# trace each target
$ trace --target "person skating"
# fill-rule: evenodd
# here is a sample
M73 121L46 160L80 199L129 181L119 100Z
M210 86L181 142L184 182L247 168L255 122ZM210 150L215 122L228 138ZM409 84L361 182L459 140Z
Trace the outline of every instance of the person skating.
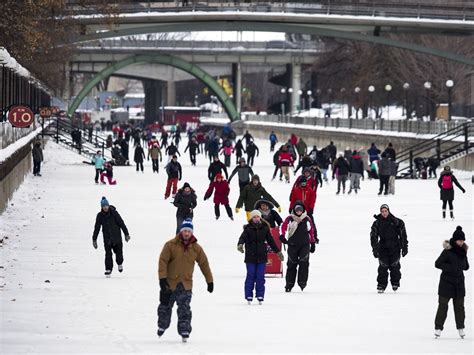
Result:
M226 167L230 167L231 165L231 158L233 150L232 142L230 140L226 140L223 144L220 150L221 150L221 154L225 155L224 156L224 160Z
M392 214L387 203L380 206L380 214L374 216L375 220L372 225L370 235L371 245L373 254L379 261L377 284L377 289L379 293L383 293L388 285L389 270L392 288L395 292L400 286L401 272L400 256L405 257L408 253L408 244L407 235L404 222Z
M369 159L370 163L371 163L380 159L379 154L382 152L376 147L375 143L371 143L371 147L367 150L368 156L369 154Z
M166 148L165 152L168 156L168 163L172 160L173 156L177 155L180 156L182 155L180 153L177 146L175 146L173 142Z
M303 203L303 204L308 215L312 218L316 199L316 190L308 184L305 176L302 176L299 180L299 185L294 186L290 194L290 214L292 210L293 210L297 203Z
M270 152L273 152L275 148L276 143L278 142L278 139L274 131L272 131L269 137L270 143Z
M113 166L111 162L110 161L106 161L104 164L104 170L101 172L100 177L101 184L106 184L105 179L106 178L107 178L109 185L116 185L117 183L117 181L113 179Z
M178 190L174 198L173 204L177 208L176 215L177 225L176 230L176 234L178 234L180 230L182 224L184 220L188 219L192 220L194 215L193 212L194 209L197 205L197 197L195 191L191 187L189 183L185 182L182 187L182 188Z
M283 174L279 165L279 156L283 149L285 145L283 145L274 153L273 158L273 163L275 167L272 179L273 180L275 179L278 172L279 170L280 174L280 180L281 182L283 178Z
M141 170L143 174L144 171L143 162L145 158L145 154L143 149L139 143L136 146L134 153L134 160L136 164L136 170L138 173L140 169Z
M395 161L390 159L390 174L388 186L389 188L388 193L394 195L395 193L395 187L396 177L398 170L398 163Z
M255 203L254 209L260 211L262 219L266 221L270 226L271 229L278 227L284 222L278 212L274 209L274 206L270 201L266 200L260 200Z
M300 159L298 164L295 170L294 171L294 175L296 175L300 168L303 170L306 168L310 168L313 164L313 161L310 156L306 154Z
M302 292L307 284L309 269L309 254L315 252L315 244L319 242L317 238L317 230L312 220L307 214L303 202L299 201L295 204L290 216L287 217L281 226L280 242L288 245L288 255L285 292L291 292L296 280Z
M452 172L450 166L445 166L441 173L438 181L438 185L440 189L440 198L442 201L442 213L443 219L446 218L446 207L449 203L450 214L450 218L454 219L453 203L454 197L454 184L465 194L465 189L461 186L456 178Z
M281 212L281 208L279 204L275 200L265 189L261 184L260 179L258 175L253 175L251 183L246 186L240 191L240 195L236 205L235 213L239 213L239 212L243 205L245 205L246 216L248 221L250 217L250 213L254 208L256 202L262 199L268 200L274 204L277 208L279 212Z
M294 163L293 157L288 150L288 146L284 146L280 153L279 154L278 159L278 163L283 175L285 178L286 183L290 183L290 174L289 170L290 166L293 166L293 161Z
M165 244L160 254L158 272L160 287L160 302L157 310L158 318L158 327L157 334L160 338L170 326L172 312L175 302L177 305L178 323L177 321L178 333L182 338L182 341L186 343L192 330L191 321L192 317L192 313L190 305L192 299L193 279L194 266L196 262L203 273L207 286L207 292L212 293L214 289L214 284L213 277L207 257L203 249L197 242L197 240L193 233L193 224L191 220L185 220L181 226L178 235Z
M216 219L220 219L220 205L223 204L230 219L233 220L232 210L229 205L229 199L230 187L228 182L223 178L222 174L218 173L215 178L215 180L211 182L205 194L204 201L210 198L214 191L214 198L213 200L214 204L214 208Z
M349 168L349 164L347 161L343 156L341 152L338 157L333 163L333 169L332 178L333 180L336 176L337 178L337 190L336 194L339 194L341 190L341 186L342 184L342 189L343 195L345 192L346 182L348 177L350 166Z
M323 178L325 182L328 182L327 173L329 166L331 163L330 156L328 151L327 148L323 148L317 152L316 159L317 164L320 168L322 175Z
M43 160L43 154L41 146L41 142L37 141L34 145L32 150L33 168L33 175L41 177L42 175L40 174L41 168L41 164Z
M219 159L218 155L214 156L213 161L210 165L208 169L208 177L210 181L214 181L215 177L218 173L222 174L224 173L227 180L228 178L228 172L225 164L219 160Z
M435 263L435 267L442 270L438 290L438 307L435 319L435 336L438 338L444 328L444 324L447 317L448 307L451 298L453 302L456 326L461 338L464 338L465 318L464 299L466 294L464 272L469 269L469 265L467 256L468 246L465 242L465 235L461 226L458 225L450 240L445 240L443 244L444 249L438 258Z
M235 174L238 174L239 188L240 192L246 186L250 183L250 180L254 175L252 168L246 164L245 158L240 158L239 164L235 167L230 176L228 180L229 184Z
M246 153L246 151L243 146L242 141L240 138L236 143L235 147L233 149L233 153L235 153L236 157L236 162L238 165L241 158L242 158L244 153Z
M320 187L322 187L322 179L321 174L317 167L317 165L312 165L311 167L307 168L304 169L302 175L298 176L298 177L293 185L292 189L295 189L299 184L302 178L305 178L308 186L314 190L316 192L319 184Z
M165 150L168 146L168 142L169 134L168 135L167 131L163 130L161 134L161 147L165 148Z
M359 188L360 190L360 182L361 178L363 175L364 171L364 167L363 162L361 157L355 149L352 153L352 156L349 161L350 169L349 167L350 173L350 188L348 194L350 194L353 190L357 195Z
M182 169L181 164L178 162L176 154L172 158L171 162L168 163L165 169L167 173L168 178L167 180L167 184L164 196L165 200L169 197L171 192L172 187L172 196L174 197L177 191L177 187L178 181L182 180Z
M188 144L185 149L184 152L185 154L189 149L189 153L191 164L194 166L196 166L196 155L200 153L200 150L199 145L194 137L193 138L189 140Z
M108 278L111 274L113 269L113 253L115 254L119 272L123 272L123 255L122 230L125 235L125 241L129 243L130 236L127 228L122 218L114 206L110 205L106 197L102 197L100 203L101 207L101 211L97 214L92 239L94 249L98 248L97 240L101 227L103 236L105 255L105 274Z
M337 148L334 144L332 140L329 145L326 148L326 149L329 154L330 163L332 164L336 158L337 152Z
M437 174L436 171L437 169L440 165L439 159L436 157L430 157L427 162L428 166L428 174L429 178L437 178Z
M175 144L178 149L179 147L180 141L182 140L181 135L181 131L177 129L177 130L174 134L174 144Z
M250 306L254 296L254 291L259 304L263 303L265 295L265 274L266 264L268 260L267 252L268 246L276 253L281 261L284 261L284 257L274 240L271 234L269 224L263 219L259 210L253 210L250 214L250 218L248 224L244 226L244 230L239 238L237 248L241 253L245 253L245 260L247 271L244 290L245 298Z
M99 178L101 173L104 168L105 159L104 158L102 155L100 150L98 150L92 159L92 164L94 164L95 170L95 183L98 184L99 182Z
M247 148L249 146L252 141L253 143L254 138L253 137L249 132L248 129L244 135L243 134L243 139L245 142Z
M149 160L151 156L152 162L152 168L154 173L158 173L159 171L159 162L163 161L162 160L162 157L161 150L158 143L155 142L152 146L148 151L148 158Z
M246 151L248 159L247 159L249 166L252 166L253 168L254 160L255 156L259 157L259 149L252 140L246 147Z
M300 160L306 155L307 151L307 145L305 141L300 137L296 145L296 147L298 155L298 159Z
M380 183L378 195L380 195L384 192L384 195L388 195L389 183L389 181L391 173L391 164L389 159L386 154L387 153L382 153L382 159L378 161L379 169L379 183Z

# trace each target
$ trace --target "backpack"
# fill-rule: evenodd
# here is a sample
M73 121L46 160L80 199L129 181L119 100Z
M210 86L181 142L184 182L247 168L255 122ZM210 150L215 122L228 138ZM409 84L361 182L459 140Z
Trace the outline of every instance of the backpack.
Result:
M453 187L452 179L451 175L447 174L442 177L442 185L441 183L442 189L452 189Z

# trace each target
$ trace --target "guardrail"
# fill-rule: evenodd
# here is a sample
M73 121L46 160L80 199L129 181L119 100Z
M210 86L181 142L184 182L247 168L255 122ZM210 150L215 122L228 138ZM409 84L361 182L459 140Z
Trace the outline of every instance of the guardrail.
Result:
M311 126L326 127L349 129L357 129L371 131L378 131L401 132L420 134L441 134L463 125L466 121L460 121L456 120L450 121L427 121L429 122L414 120L389 120L359 119L308 117L301 117L284 115L245 115L245 121L257 121L270 122L282 124L290 124ZM469 136L474 136L472 125L470 126Z

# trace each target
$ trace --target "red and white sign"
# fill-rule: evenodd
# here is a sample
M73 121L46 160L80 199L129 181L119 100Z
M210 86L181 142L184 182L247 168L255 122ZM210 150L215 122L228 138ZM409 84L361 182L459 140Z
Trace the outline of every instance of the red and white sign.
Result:
M7 118L12 125L12 126L20 128L24 128L30 126L34 121L34 115L32 111L29 107L23 106L13 106L8 110Z

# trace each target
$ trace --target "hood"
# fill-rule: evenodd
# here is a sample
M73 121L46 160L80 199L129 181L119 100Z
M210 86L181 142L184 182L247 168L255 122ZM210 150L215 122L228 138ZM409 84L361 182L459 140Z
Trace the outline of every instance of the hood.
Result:
M270 210L271 210L275 207L274 206L270 201L266 200L260 200L256 202L254 206L254 209L259 210L260 210L261 204L264 203L268 205Z
M454 240L450 239L451 240L444 240L442 246L443 244L443 249L448 250L453 249L455 245L456 245ZM469 248L469 246L465 243L464 242L462 249L464 249L467 253L467 251Z
M359 160L363 158L361 156L357 154L358 155L353 155L352 158L356 160Z

